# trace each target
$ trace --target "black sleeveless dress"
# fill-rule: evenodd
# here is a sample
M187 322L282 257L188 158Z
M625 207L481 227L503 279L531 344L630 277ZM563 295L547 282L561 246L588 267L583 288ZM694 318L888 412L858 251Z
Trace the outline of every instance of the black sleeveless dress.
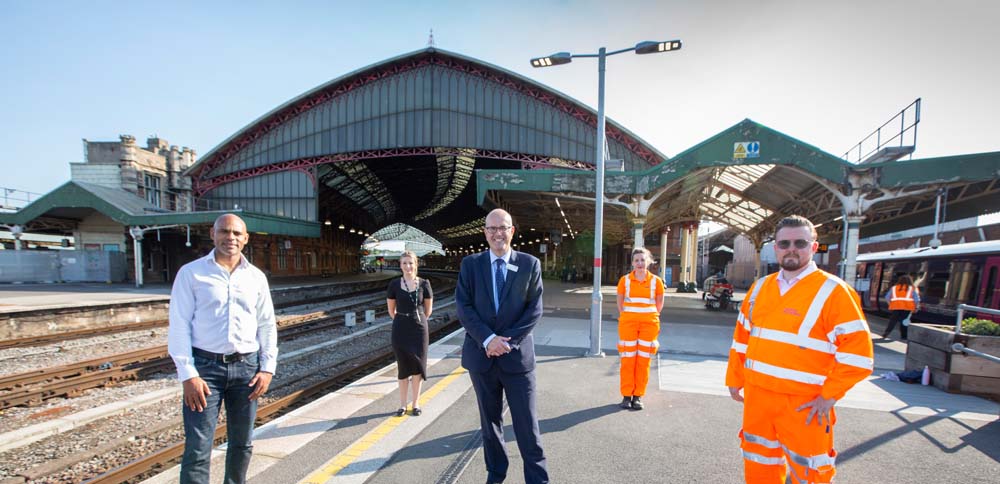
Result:
M427 321L423 309L423 304L426 299L434 299L429 281L418 277L418 286L416 291L409 292L404 289L402 283L402 278L395 279L390 282L387 289L387 299L396 300L396 314L392 324L391 343L397 362L397 371L398 379L404 379L413 375L419 375L426 381L427 356L429 341Z

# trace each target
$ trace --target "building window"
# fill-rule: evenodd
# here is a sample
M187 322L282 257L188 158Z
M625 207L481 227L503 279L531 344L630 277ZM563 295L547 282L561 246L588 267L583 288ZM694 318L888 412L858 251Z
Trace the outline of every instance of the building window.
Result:
M287 250L283 247L279 245L278 252L278 267L281 271L287 269Z
M156 207L161 207L161 199L162 195L161 186L161 177L153 175L146 173L148 174L144 174L145 199L151 204Z

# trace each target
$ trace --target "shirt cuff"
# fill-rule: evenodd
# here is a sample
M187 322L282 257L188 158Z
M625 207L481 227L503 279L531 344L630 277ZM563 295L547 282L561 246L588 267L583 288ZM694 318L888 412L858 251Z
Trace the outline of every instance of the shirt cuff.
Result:
M183 382L195 377L201 376L193 364L186 364L177 367L178 379L179 381Z
M491 341L496 337L496 334L492 334L486 338L482 345L484 349L486 349Z
M268 373L275 374L277 360L268 359L266 360L261 360L260 363L259 371Z

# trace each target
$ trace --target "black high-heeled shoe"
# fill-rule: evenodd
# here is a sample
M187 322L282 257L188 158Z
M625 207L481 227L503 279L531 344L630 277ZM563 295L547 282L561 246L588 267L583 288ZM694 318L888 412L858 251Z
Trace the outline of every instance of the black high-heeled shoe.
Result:
M395 416L397 417L401 417L405 415L406 412L406 408L405 407L401 407L395 412Z
M413 407L412 412L411 410L411 415L416 416L420 416L422 413L422 409L418 407Z

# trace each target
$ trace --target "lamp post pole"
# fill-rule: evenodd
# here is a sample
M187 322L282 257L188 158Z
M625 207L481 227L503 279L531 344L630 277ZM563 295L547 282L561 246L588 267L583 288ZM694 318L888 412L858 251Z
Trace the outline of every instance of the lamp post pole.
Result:
M599 75L598 90L598 107L596 137L596 144L595 223L593 275L593 287L591 313L590 348L587 356L600 357L604 356L601 346L601 337L603 296L601 292L602 279L603 229L603 207L605 168L605 98L606 48L600 47L598 54L598 71Z
M545 57L531 59L531 67L540 68L570 63L573 58L597 58L599 78L598 89L598 105L596 133L596 145L595 222L592 305L591 310L590 345L587 356L603 357L604 353L601 349L601 334L603 297L601 291L601 277L603 245L603 205L605 169L605 130L606 126L604 102L605 92L605 69L607 56L633 51L637 54L649 54L669 52L679 50L682 46L681 40L671 40L667 41L647 41L641 42L632 47L621 49L608 53L605 47L601 47L597 54L572 54L568 52L561 52Z

